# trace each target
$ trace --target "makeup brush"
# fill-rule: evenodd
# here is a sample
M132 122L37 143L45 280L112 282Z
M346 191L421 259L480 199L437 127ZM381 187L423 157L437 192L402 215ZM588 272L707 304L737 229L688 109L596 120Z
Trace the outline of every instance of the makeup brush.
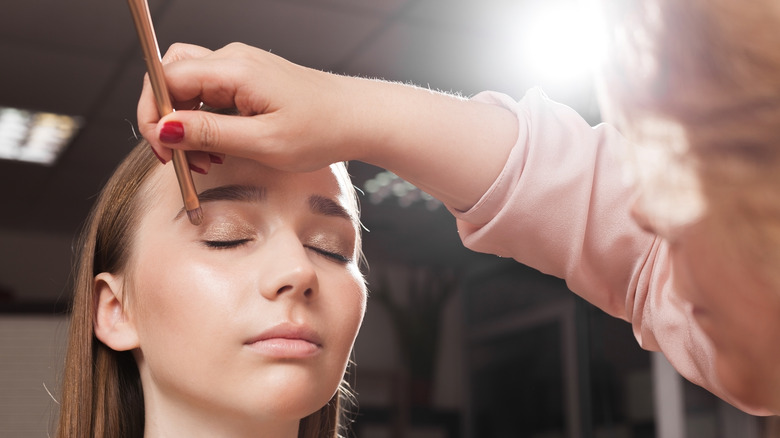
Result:
M140 41L160 117L164 116L173 112L171 100L164 77L160 54L147 2L146 0L128 0L136 30ZM174 148L173 153L173 162L175 171L180 188L186 212L191 223L198 226L202 223L203 215L185 152Z

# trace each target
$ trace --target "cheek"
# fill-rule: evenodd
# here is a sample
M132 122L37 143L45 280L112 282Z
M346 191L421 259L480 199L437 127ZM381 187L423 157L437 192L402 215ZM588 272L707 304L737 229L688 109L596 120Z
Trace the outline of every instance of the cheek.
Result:
M362 278L359 274L350 273L350 276L336 284L332 295L329 298L326 291L324 298L328 308L328 317L333 327L338 327L337 332L341 349L348 354L351 349L361 325L365 311L366 303L366 291Z
M183 257L174 250L159 247L145 252L148 256L138 263L133 288L133 293L135 297L136 323L143 349L152 345L169 344L184 345L208 340L215 332L212 327L222 325L236 306L234 290L238 286L231 283L235 280L226 272L194 258Z

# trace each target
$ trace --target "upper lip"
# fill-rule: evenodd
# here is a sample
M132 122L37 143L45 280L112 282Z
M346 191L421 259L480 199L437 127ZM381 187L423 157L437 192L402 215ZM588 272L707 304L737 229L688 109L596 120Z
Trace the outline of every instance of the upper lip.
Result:
M303 340L318 345L322 345L321 339L317 332L305 325L301 325L288 322L284 322L274 326L247 340L245 344L249 344L270 339L286 339Z

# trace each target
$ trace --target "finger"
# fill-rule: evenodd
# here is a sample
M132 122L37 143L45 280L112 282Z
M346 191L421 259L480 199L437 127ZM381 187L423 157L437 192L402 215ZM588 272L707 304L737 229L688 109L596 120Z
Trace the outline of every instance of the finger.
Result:
M246 87L254 78L256 71L248 72L247 67L243 62L232 59L221 59L217 57L207 57L180 61L167 65L165 71L170 94L175 101L182 102L202 102L214 108L231 108L236 107L236 97L241 86Z
M160 153L158 152L154 145L150 144L150 148L153 153L158 159L162 164L167 164L172 158L172 151L167 148L162 148Z
M223 164L226 155L222 153L213 152L209 153L208 152L209 159L212 164Z
M209 171L211 164L222 164L224 161L225 155L220 153L209 153L201 151L187 151L187 159L191 170L196 172L205 174ZM163 164L166 164L172 160L172 150L168 148L158 146L150 145L152 151Z
M201 108L202 104L199 98L195 98L187 101L173 101L173 105L175 110L179 111L180 110L197 110Z
M187 160L189 169L194 172L202 174L207 174L212 164L222 164L224 156L220 158L215 155L206 153L201 151L187 151ZM165 149L169 156L165 158L158 154L153 145L150 150L155 154L162 164L166 164L172 160L172 153L170 149Z
M163 65L166 65L176 61L195 58L200 58L213 53L213 51L204 47L191 44L181 43L173 43L163 56L162 61Z
M240 116L218 114L201 111L178 111L163 118L158 125L157 134L154 139L148 139L161 148L173 148L191 151L201 151L211 155L221 158L225 155L231 155L255 159L261 159L267 155L273 155L279 150L268 138L265 132L265 116L244 117Z
M137 108L137 118L139 125L139 129L144 137L148 137L153 134L156 124L160 117L148 73L144 77L143 85ZM214 52L206 48L190 44L176 43L169 48L162 60L163 64L168 64L178 61L195 58L204 57ZM174 99L173 103L174 109L191 109L200 105L200 101L196 95L187 100L179 101ZM169 82L166 74L166 83Z
M137 106L137 118L141 135L146 138L153 134L160 116L154 94L148 74L144 75L144 82ZM175 110L196 110L200 108L202 103L198 97L185 101L172 100L172 104Z
M160 117L148 73L144 77L142 90L139 99L137 107L137 118L139 130L144 138L151 138L155 133L156 124Z
M212 164L210 159L209 154L201 151L188 151L186 155L190 170L197 173L202 174L207 174L209 171Z
M166 66L166 75L169 91L175 101L188 101L198 98L205 104L214 108L238 108L242 114L256 114L266 112L268 103L264 97L265 93L258 93L260 86L273 89L274 85L268 81L268 77L276 77L292 64L282 58L256 48L239 43L232 43L203 57L184 59ZM266 81L258 80L258 71L266 71Z

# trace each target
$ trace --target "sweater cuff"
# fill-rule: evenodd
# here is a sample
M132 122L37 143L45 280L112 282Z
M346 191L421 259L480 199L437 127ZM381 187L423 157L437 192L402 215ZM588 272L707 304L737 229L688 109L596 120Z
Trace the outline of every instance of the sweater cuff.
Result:
M476 228L481 227L490 222L507 202L507 198L512 194L514 185L518 182L527 157L528 122L529 118L528 107L522 103L528 98L545 98L540 89L530 89L519 103L506 94L489 91L482 92L474 96L471 100L503 107L514 113L518 120L518 138L501 172L491 186L472 207L464 211L447 206L448 210L459 220L467 223Z

